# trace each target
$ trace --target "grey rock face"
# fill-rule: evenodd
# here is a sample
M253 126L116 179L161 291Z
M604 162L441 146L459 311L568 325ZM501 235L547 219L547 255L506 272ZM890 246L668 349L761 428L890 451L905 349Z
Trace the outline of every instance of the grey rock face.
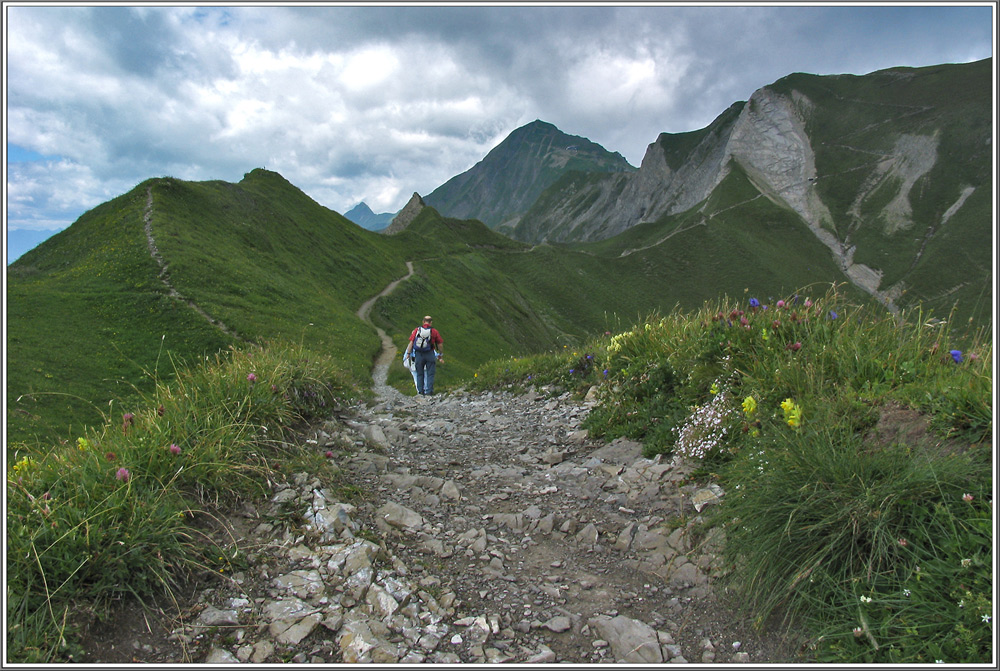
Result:
M401 211L394 217L389 225L381 231L383 234L392 235L404 230L423 209L426 205L421 197L418 193L414 192L411 198Z

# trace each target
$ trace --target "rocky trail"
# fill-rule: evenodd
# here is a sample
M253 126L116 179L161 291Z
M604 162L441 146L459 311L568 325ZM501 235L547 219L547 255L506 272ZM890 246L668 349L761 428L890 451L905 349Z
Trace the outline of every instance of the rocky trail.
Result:
M717 582L721 569L721 531L703 528L700 512L726 494L718 487L691 480L694 464L675 458L643 459L640 444L622 439L607 444L592 440L580 426L591 404L543 387L522 392L451 393L429 397L406 396L384 384L385 368L395 357L386 350L375 370L379 402L347 409L308 431L304 447L333 458L342 471L336 484L307 473L295 473L287 484L276 484L267 505L245 508L227 519L219 536L228 552L241 553L239 569L160 606L130 607L87 637L87 663L518 663L769 663L794 661L795 647L774 631L758 631L737 615ZM357 494L338 501L345 488Z

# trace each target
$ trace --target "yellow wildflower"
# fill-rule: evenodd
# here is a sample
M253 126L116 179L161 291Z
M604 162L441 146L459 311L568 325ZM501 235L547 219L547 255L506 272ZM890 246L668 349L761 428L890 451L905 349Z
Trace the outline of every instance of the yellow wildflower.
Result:
M34 460L28 456L24 456L16 463L12 467L14 473L20 473L34 466L35 464Z
M784 413L785 420L788 425L793 428L798 428L801 424L802 414L802 410L800 406L792 401L793 400L789 398L781 403L781 407Z

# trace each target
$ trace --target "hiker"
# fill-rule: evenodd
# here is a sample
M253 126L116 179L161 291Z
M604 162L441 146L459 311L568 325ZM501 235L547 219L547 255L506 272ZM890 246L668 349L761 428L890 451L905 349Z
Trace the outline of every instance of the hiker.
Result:
M439 332L432 325L432 320L431 316L424 316L422 325L414 329L410 337L404 356L404 366L407 357L413 357L415 382L418 395L432 395L436 363L442 361L443 353L443 340Z
M411 373L417 393L420 394L420 384L418 380L415 366L415 362L413 358L413 354L411 348L413 343L409 343L403 357L403 366Z

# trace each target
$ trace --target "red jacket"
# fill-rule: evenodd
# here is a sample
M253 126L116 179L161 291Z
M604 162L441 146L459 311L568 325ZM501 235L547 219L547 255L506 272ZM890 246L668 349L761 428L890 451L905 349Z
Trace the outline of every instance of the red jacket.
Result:
M443 340L439 332L435 328L431 327L431 339L432 349L436 349L438 345L443 344ZM420 327L418 327L413 330L409 339L410 342L414 342L417 332Z

